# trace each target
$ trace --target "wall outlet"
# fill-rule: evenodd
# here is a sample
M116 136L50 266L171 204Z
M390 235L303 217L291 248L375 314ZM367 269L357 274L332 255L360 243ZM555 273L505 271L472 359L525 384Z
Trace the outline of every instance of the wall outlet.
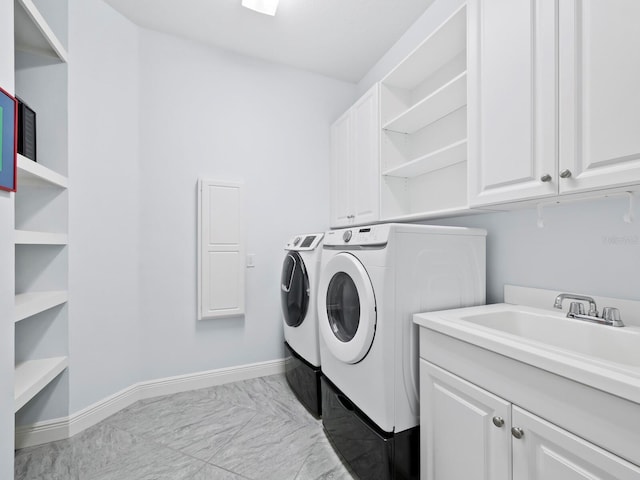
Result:
M255 266L255 254L247 254L246 261L246 267L249 268L254 268Z

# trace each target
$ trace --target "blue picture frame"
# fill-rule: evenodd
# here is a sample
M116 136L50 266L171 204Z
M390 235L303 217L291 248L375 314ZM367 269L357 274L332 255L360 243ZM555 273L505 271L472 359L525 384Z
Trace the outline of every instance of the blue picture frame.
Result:
M17 156L17 101L12 95L0 87L0 189L12 192L16 192Z

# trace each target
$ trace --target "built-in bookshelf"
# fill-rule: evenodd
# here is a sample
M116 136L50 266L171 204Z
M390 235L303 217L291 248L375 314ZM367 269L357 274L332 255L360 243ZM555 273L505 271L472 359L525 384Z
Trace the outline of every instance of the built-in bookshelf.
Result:
M65 331L68 338L66 311L63 307L68 299L67 265L68 227L68 110L67 53L63 43L50 26L35 2L31 0L14 0L15 28L15 93L37 113L37 162L19 154L17 165L17 190L15 196L15 230L14 235L16 272L15 319L16 324L15 401L15 411L19 411L68 367L67 337L61 341L59 334L33 339L23 337L34 332ZM52 325L37 326L37 322L50 322ZM58 308L54 315L45 314Z

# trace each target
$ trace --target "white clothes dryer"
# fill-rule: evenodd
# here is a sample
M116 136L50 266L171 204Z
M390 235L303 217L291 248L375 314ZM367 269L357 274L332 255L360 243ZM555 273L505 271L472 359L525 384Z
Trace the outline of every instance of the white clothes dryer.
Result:
M412 319L413 313L485 304L486 232L480 229L402 224L380 224L332 231L325 233L318 296L318 311L321 362L323 375L322 396L323 426L334 447L361 478L369 480L419 479L419 459L418 334Z
M286 362L285 375L290 386L302 404L313 414L318 417L321 413L320 388L320 364L319 339L316 304L323 233L295 235L285 246L286 253L281 274L281 303L283 316Z

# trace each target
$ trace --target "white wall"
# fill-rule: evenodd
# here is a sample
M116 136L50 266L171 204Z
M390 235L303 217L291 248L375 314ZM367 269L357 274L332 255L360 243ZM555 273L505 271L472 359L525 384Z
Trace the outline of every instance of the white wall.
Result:
M632 224L623 223L622 218L629 202L619 197L569 204L545 209L545 229L537 228L537 214L535 208L501 213L491 213L458 218L444 219L427 223L479 227L488 229L487 250L487 299L490 303L503 301L503 287L504 283L640 300L640 218ZM358 85L358 92L364 92L375 82L382 78L442 22L462 4L464 0L436 0L433 4L363 78Z
M317 75L252 59L150 31L142 31L140 46L141 77L140 102L141 119L140 226L141 317L144 340L145 377L149 379L282 358L282 331L278 288L284 243L293 234L328 229L328 188L329 126L353 102L356 86ZM196 180L200 177L245 182L247 251L256 255L255 268L246 270L246 315L242 318L196 321Z
M624 198L614 197L544 208L544 228L537 228L537 213L535 209L487 214L440 220L432 223L486 228L488 232L487 243L487 299L489 303L503 302L503 284L510 284L636 300L640 300L640 218L630 224L623 222L623 215L627 211L629 202Z
M13 194L0 190L0 286L0 334L0 401L0 468L0 478L6 479L13 478L13 459L14 439L11 433L14 428L14 399L12 386L14 382L14 324L11 320L14 316L14 220L14 205ZM0 5L0 60L0 86L8 92L14 93L13 8L13 2L3 1Z
M139 225L138 56L138 30L100 0L71 0L69 6L69 109L70 139L69 178L70 186L69 239L69 274L70 414L75 412L140 380L143 360L140 353L139 278Z

